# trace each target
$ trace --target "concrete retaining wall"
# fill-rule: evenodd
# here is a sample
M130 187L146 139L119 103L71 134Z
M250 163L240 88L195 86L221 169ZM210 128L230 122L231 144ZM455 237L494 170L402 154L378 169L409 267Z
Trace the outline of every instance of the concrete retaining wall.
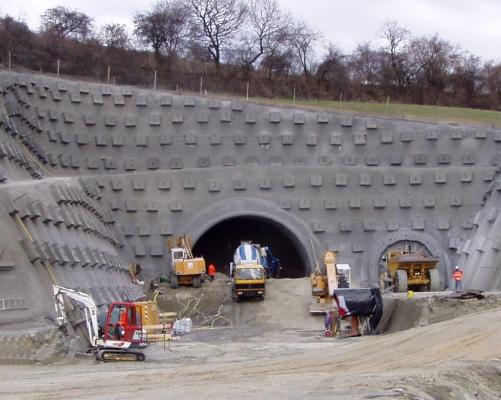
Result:
M53 319L51 288L53 283L90 292L103 311L112 300L141 298L144 289L130 282L128 264L139 263L150 277L169 274L167 238L186 233L196 241L223 222L244 216L277 228L299 255L297 268L310 272L324 250L337 250L339 262L351 264L354 279L364 285L375 285L381 271L381 254L395 243L417 242L427 253L440 256L439 270L444 287L448 286L454 265L464 264L466 283L479 289L499 288L497 218L499 207L497 181L501 150L501 130L486 127L368 117L328 112L266 106L252 103L58 79L49 76L1 71L0 78L0 220L2 224L0 248L0 325L27 323L37 327L44 318ZM471 273L481 259L483 271ZM234 236L240 236L236 226Z

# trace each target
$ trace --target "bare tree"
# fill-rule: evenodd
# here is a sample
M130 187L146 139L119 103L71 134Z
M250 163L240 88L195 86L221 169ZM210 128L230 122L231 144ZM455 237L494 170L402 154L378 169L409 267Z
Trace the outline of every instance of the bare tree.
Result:
M243 35L240 42L240 62L248 72L263 55L270 53L276 41L280 39L284 32L290 24L291 20L290 15L281 11L279 2L276 0L250 0L249 7L249 16L248 20L249 28Z
M346 57L338 46L332 43L329 43L326 48L326 52L323 56L316 70L315 76L318 81L318 83L323 85L327 93L331 92L337 96L341 93L346 91L349 87L349 81L348 70L346 62Z
M168 56L173 56L185 50L188 41L189 29L189 15L188 10L182 1L174 0L165 0L157 2L151 11L143 13L137 11L134 16L134 33L140 42L153 48L157 62L159 61L163 49Z
M350 58L351 79L355 89L353 96L362 99L365 95L374 96L375 94L375 89L379 84L380 59L380 55L379 51L374 50L370 42L364 42L362 43L358 43Z
M262 68L267 71L267 78L269 82L275 77L288 74L292 71L293 57L292 51L290 50L274 51L269 54L265 56L261 64Z
M411 67L409 64L408 49L408 45L411 38L410 32L406 28L400 27L396 21L386 21L383 25L379 34L379 36L387 41L387 45L382 48L382 52L388 57L388 65L382 65L382 69L381 73L385 76L389 85L396 85L398 88L398 96L400 97L407 80Z
M190 24L190 13L189 9L183 1L165 1L159 6L159 10L163 11L168 16L167 21L168 21L165 47L168 54L174 53L182 54L186 49L189 44L190 40L191 27Z
M305 22L297 21L290 27L288 38L289 44L294 50L296 55L296 59L303 74L306 78L309 77L311 68L313 64L315 55L315 47L322 38L324 34L311 28Z
M102 26L99 35L100 39L107 48L112 49L116 48L123 49L127 49L130 45L130 39L125 25L116 23L109 23Z
M458 46L454 46L447 41L440 39L437 34L430 37L414 38L410 45L411 53L415 60L416 67L418 71L415 82L421 91L422 101L429 102L436 104L440 102L446 90L451 90L450 85L454 70L457 65L460 55Z
M200 41L210 54L214 62L216 71L220 72L222 57L227 45L229 47L243 27L246 21L247 13L247 5L241 0L190 0L190 7L193 19L198 29Z
M101 27L99 37L100 42L104 44L107 57L108 65L114 64L115 59L117 54L123 53L123 51L131 48L129 35L128 35L125 24L112 23L108 23Z
M487 94L490 108L501 112L501 63L495 63L491 61L484 66L482 74L483 78L484 85L484 89Z
M483 89L482 68L480 58L467 53L459 55L457 64L454 69L453 75L451 81L452 91L452 95L457 106L472 108L477 108L480 106L481 98L481 93Z
M165 21L164 16L153 12L148 12L144 13L136 12L133 18L134 28L134 35L138 38L139 42L147 46L152 46L157 62L160 60L161 47L166 43L166 33L164 29Z
M62 6L57 7L46 10L40 17L41 23L41 32L61 38L72 38L80 40L85 40L91 35L93 27L93 19L77 10L73 10Z
M327 75L336 69L342 67L345 57L343 53L339 47L333 43L329 43L327 47L326 52L323 56L321 61L317 69L316 77L320 80L325 79Z

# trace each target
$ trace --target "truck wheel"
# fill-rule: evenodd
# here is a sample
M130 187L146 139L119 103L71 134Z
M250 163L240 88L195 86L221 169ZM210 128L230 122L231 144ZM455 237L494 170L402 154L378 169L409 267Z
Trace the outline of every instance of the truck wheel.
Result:
M179 288L179 281L178 277L174 275L174 276L171 277L171 287L172 289L176 289Z
M433 291L431 292L439 291L440 289L440 278L438 270L434 269L430 269L429 271L428 269L428 277L430 281L428 285L428 291Z
M200 288L202 284L201 281L201 277L199 276L194 276L192 282L193 287L196 288Z
M408 288L408 280L406 271L402 270L397 270L395 280L395 291L400 293L407 292Z

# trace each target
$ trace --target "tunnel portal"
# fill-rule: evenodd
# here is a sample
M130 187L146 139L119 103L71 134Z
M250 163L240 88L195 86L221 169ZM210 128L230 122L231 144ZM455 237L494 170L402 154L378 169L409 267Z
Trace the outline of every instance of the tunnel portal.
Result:
M203 256L207 264L213 263L218 271L229 276L229 265L233 260L233 254L243 240L269 247L274 256L279 260L280 269L278 278L300 278L308 275L309 268L298 247L299 241L295 238L281 225L271 220L254 216L250 217L241 216L227 219L215 225L208 230L198 239L193 248L193 255Z

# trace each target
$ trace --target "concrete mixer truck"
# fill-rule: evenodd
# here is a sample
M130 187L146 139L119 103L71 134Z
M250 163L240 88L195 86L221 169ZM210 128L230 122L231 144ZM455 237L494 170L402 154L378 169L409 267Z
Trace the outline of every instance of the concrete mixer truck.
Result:
M232 280L232 292L234 301L238 301L242 298L258 298L263 300L265 296L265 271L261 261L261 251L260 246L249 241L242 241L240 246L236 250L234 254L234 260L230 265L230 273Z

